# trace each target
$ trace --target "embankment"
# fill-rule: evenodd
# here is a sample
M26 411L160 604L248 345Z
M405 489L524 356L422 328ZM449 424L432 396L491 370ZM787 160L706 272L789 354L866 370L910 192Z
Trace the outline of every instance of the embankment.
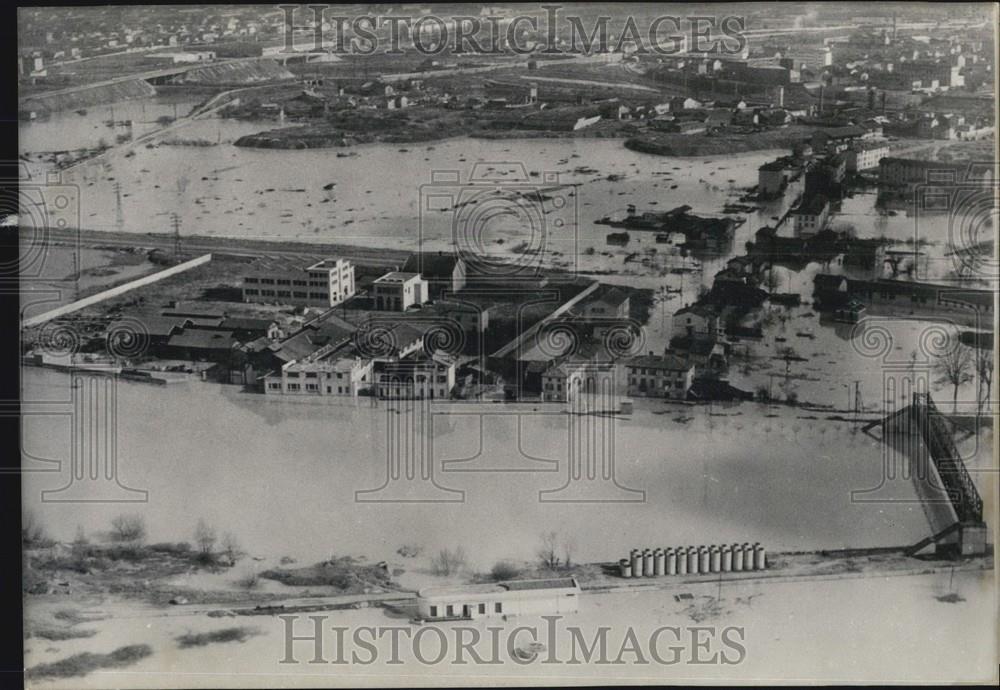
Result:
M277 62L271 59L258 59L260 60L232 62L206 66L190 70L183 75L182 80L183 84L198 85L241 85L293 79L294 75Z
M93 107L101 104L150 97L156 94L156 89L149 83L141 79L123 81L70 91L51 94L42 94L25 99L20 108L41 113Z

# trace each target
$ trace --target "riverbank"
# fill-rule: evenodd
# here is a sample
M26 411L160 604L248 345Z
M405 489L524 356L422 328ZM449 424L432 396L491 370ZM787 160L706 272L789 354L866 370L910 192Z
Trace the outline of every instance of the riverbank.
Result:
M774 149L789 149L798 143L809 138L813 129L798 125L791 125L786 127L755 132L751 134L721 133L708 136L703 134L659 133L648 132L628 139L623 143L626 148L642 153L676 157L686 157L740 153Z
M186 605L148 607L115 597L33 597L26 625L25 652L34 687L73 687L110 680L131 687L163 687L178 662L184 664L186 682L193 687L220 687L220 672L233 673L241 686L272 688L277 671L292 678L295 686L355 685L375 678L382 685L411 684L419 678L439 686L468 685L470 674L512 684L567 683L566 668L573 668L578 677L629 680L723 681L737 672L741 678L778 680L831 679L861 682L885 678L986 680L993 673L994 600L990 586L992 566L971 561L909 571L851 573L831 577L679 578L673 584L584 589L578 611L551 619L522 615L505 622L492 618L437 625L430 644L411 644L420 629L407 622L411 603L395 594L287 600L285 608L240 609ZM491 627L500 631L500 656L488 666L470 665L455 656L459 628L472 629L472 643L487 660ZM696 662L718 654L718 634L724 627L738 644L728 664ZM375 634L370 647L361 648L355 633L370 626L399 630L398 645L389 646L390 635ZM347 635L320 634L317 647L309 637L288 647L288 632L304 637L313 630L309 616L318 617L321 629L341 628ZM535 662L513 659L509 651L534 641L540 653ZM962 645L963 655L944 658L935 652L945 640ZM607 635L606 647L581 656L581 646ZM889 605L897 614L872 618L871 611ZM691 647L694 630L702 629L700 652ZM848 667L840 662L847 656L856 662ZM439 659L436 644L445 645ZM305 663L315 657L327 663Z
M616 562L575 563L571 565L533 561L499 561L491 571L477 572L457 556L446 573L441 567L443 553L429 554L415 547L401 547L394 560L375 562L364 556L335 556L319 563L300 565L290 556L251 556L240 549L237 535L228 534L220 541L208 526L196 533L195 545L184 541L147 544L119 539L94 544L83 531L70 543L52 542L37 532L24 546L25 559L24 594L35 600L71 595L88 601L112 596L123 602L156 607L188 606L203 614L222 611L237 614L273 613L276 609L302 607L327 611L362 602L373 605L388 599L399 603L412 600L423 587L444 584L454 585L513 580L575 577L584 592L595 594L619 590L668 590L707 582L727 583L910 576L951 570L964 572L993 569L992 546L984 557L949 558L911 555L907 547L890 547L767 553L765 569L655 576L622 577ZM140 522L134 515L127 519Z

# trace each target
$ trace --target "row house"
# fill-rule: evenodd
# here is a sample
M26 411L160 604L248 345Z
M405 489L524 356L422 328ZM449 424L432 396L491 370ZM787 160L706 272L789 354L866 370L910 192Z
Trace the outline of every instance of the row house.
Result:
M586 398L602 401L610 408L614 408L616 399L621 387L619 368L614 362L604 362L580 359L568 359L561 362L554 363L542 373L542 400L548 402L565 402L569 403L580 402Z
M284 364L279 372L268 374L264 379L265 394L303 395L357 397L361 392L371 386L373 361L359 356L355 350L348 348L343 352L339 352L326 357L301 361L291 361Z

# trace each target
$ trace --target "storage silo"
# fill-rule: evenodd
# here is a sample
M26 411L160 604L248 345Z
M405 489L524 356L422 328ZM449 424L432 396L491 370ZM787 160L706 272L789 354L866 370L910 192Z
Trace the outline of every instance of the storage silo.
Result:
M619 564L619 572L621 577L625 578L629 578L632 576L632 572L631 563L629 559L620 559Z
M675 575L678 571L677 561L678 559L676 551L672 548L667 548L665 553L666 561L666 571L667 575Z
M688 564L687 551L685 547L681 547L677 549L677 574L684 575L688 573Z
M642 574L642 554L636 549L634 549L631 554L631 565L632 577L640 577Z
M654 559L655 575L662 578L666 573L666 557L664 551L660 548L654 549Z
M742 547L739 543L732 546L733 556L733 571L742 571L744 563L744 556Z
M699 562L699 571L702 573L706 573L710 572L710 555L707 546L698 546Z
M732 551L729 545L723 545L721 548L722 572L730 572L732 569Z
M745 542L742 544L743 552L743 570L754 570L754 551L752 545L749 543Z
M691 574L695 574L699 573L699 555L697 549L692 546L687 549L688 571Z
M755 543L754 547L755 569L762 570L766 569L766 555L764 547L759 543Z
M654 574L654 559L652 551L649 549L644 549L642 555L643 565L643 569L642 573L644 577L652 577Z
M721 553L718 546L710 546L710 557L711 561L710 565L711 573L720 572L721 568Z

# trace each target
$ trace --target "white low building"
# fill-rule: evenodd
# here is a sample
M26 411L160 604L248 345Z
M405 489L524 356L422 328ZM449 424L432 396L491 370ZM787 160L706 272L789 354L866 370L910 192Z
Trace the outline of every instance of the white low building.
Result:
M429 621L447 619L467 619L521 615L539 615L572 613L577 612L581 591L575 577L549 579L510 581L476 585L434 587L419 591L417 602L420 619Z

